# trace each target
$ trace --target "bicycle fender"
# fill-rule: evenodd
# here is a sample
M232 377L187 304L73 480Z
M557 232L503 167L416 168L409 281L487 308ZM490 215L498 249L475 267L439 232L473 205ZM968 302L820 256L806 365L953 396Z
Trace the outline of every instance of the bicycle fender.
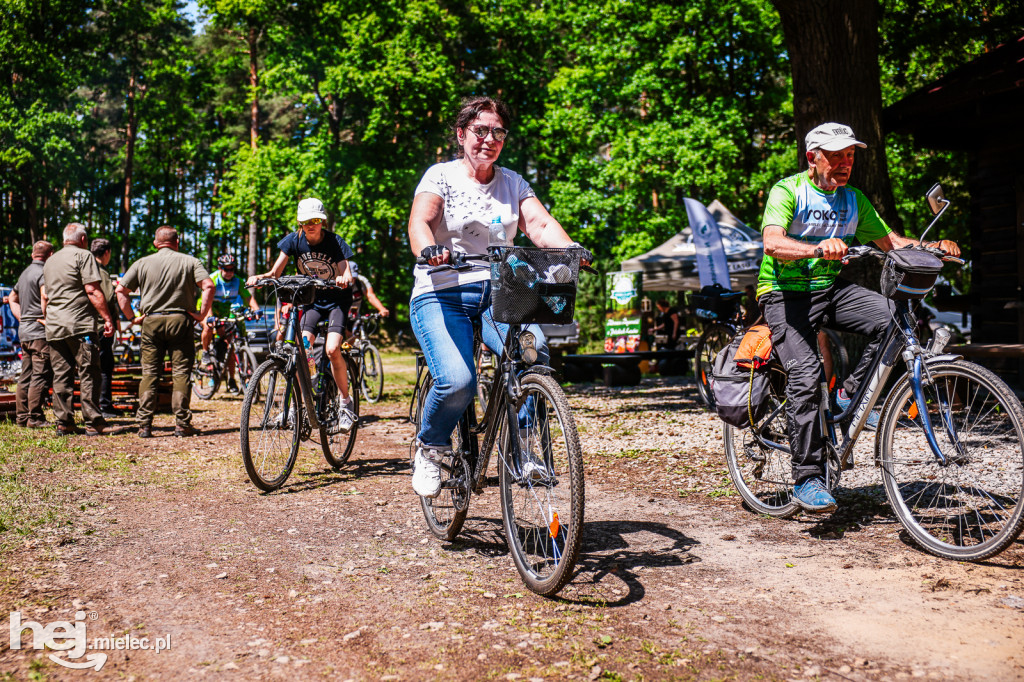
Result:
M925 364L931 364L945 362L956 362L964 359L964 356L955 354L943 354L924 358Z
M522 374L523 377L529 374L540 374L550 376L557 374L556 370L549 366L543 365L533 365L526 369Z

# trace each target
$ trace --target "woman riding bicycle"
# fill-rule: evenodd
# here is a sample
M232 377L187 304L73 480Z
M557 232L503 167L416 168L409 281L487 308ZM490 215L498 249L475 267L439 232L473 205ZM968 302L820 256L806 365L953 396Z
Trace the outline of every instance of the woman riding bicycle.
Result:
M338 419L338 430L344 433L350 431L356 420L349 391L346 363L341 350L345 321L351 302L352 275L347 263L354 253L343 238L325 228L327 218L322 202L314 197L299 201L296 218L301 229L284 237L278 244L280 254L269 272L251 277L247 280L247 286L255 286L261 279L281 277L290 257L296 257L298 272L327 281L333 281L339 289L318 292L312 305L303 307L302 330L303 335L312 347L317 324L323 319L327 319L327 333L324 349L330 361L332 371L343 402Z
M450 252L483 253L490 244L491 224L500 223L506 237L504 244L510 246L518 228L536 245L550 249L577 246L539 200L530 186L519 174L496 165L511 123L508 107L496 98L480 97L464 102L453 125L460 158L428 168L416 189L408 227L412 253L427 260L428 265L417 265L410 305L412 325L435 383L425 399L414 463L413 488L420 497L437 497L441 484L439 464L451 449L451 434L475 394L474 323L482 322L483 343L500 354L508 325L493 322L490 313L490 271L485 268L429 272L430 268L450 262ZM530 326L537 338L541 362L546 362L547 348L539 326Z

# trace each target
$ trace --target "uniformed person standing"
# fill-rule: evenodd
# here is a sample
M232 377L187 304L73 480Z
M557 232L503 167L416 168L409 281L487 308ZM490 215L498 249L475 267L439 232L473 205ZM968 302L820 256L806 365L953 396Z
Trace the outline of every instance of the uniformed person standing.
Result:
M42 299L45 317L46 337L49 344L53 374L53 406L57 424L57 435L68 435L79 432L75 425L74 412L74 376L76 369L79 377L82 412L86 425L85 435L102 435L106 424L98 405L100 388L98 339L101 319L104 336L113 335L113 322L100 286L102 277L95 259L87 249L88 241L85 226L71 222L63 231L64 247L47 260L43 268L44 286Z
M20 426L40 428L51 426L45 419L43 408L51 380L51 370L49 348L46 339L41 300L43 284L43 270L45 262L54 252L51 242L40 240L33 245L31 264L23 271L11 292L9 299L12 312L19 321L19 339L22 350L22 367L17 384L16 401L16 423Z
M206 319L212 307L214 285L207 270L197 258L179 252L177 231L167 225L157 229L154 242L158 252L134 262L116 287L118 302L126 317L142 324L141 349L142 376L137 417L139 428L138 435L142 438L152 438L151 426L157 398L157 381L162 372L165 353L170 355L173 378L172 409L176 418L175 436L182 437L194 435L199 432L191 425L190 399L191 393L191 374L195 360L194 323ZM140 314L137 318L131 308L129 294L136 289L141 293ZM200 313L196 313L197 284L201 291Z
M101 378L100 399L100 409L105 419L114 419L121 415L114 408L112 400L112 382L115 363L113 348L114 344L114 336L100 338L100 374ZM90 243L90 250L100 267L101 281L100 285L117 332L119 325L119 309L115 293L115 286L107 269L112 255L111 243L108 239L96 238Z

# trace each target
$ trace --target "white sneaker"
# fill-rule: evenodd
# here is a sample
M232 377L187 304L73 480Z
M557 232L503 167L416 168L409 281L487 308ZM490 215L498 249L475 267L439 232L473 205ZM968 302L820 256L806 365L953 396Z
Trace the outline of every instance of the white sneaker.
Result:
M337 423L337 428L340 433L348 433L356 422L357 417L347 404L340 408Z
M427 446L418 442L414 460L413 485L414 490L420 497L435 498L439 495L441 488L441 469L440 464L446 453L445 449Z
M547 468L538 455L531 451L530 446L529 429L519 428L519 441L521 452L521 468L523 479L535 482L545 480L549 475Z

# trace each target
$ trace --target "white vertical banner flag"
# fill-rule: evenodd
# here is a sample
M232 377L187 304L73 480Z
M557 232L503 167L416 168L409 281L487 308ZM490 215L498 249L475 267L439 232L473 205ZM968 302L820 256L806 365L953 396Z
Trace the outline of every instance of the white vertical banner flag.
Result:
M684 200L696 250L696 257L701 287L717 283L726 289L731 288L726 255L717 222L704 205L698 201L690 198Z

